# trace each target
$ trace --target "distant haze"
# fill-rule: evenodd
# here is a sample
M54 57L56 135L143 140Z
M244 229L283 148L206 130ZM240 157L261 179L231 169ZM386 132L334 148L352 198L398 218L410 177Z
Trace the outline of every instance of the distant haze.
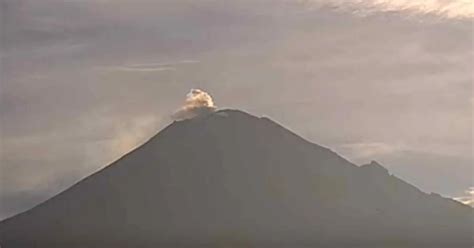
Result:
M472 116L473 112L473 3L469 1L382 1L330 1L244 0L238 1L114 0L0 0L1 51L0 112L0 218L4 218L37 204L111 162L150 137L171 121L190 89L201 89L211 94L218 106L242 109L254 114L268 116L308 139L333 149L355 163L362 164L374 159L380 161L394 174L428 192L433 191L468 202L473 184Z

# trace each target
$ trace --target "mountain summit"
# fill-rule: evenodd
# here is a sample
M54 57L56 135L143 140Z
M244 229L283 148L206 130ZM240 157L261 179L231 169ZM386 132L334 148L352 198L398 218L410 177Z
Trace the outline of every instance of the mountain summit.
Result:
M2 248L45 247L173 247L289 247L306 246L313 247L396 246L441 247L472 246L474 216L472 208L435 194L427 194L392 175L381 165L375 162L359 167L328 149L307 141L267 118L259 118L238 110L221 110L190 119L174 122L144 144L105 168L34 208L0 223L0 244Z

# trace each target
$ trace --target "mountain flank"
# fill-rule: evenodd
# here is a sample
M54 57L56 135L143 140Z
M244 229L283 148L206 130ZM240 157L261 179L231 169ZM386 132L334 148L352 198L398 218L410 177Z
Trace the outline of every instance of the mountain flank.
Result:
M289 247L469 247L473 245L473 229L474 213L473 208L435 194L427 194L391 174L381 165L374 161L367 165L357 166L330 150L302 138L269 119L256 117L238 110L221 110L191 119L173 122L144 144L103 169L79 182L68 189L26 212L0 222L0 244L2 248L49 247Z

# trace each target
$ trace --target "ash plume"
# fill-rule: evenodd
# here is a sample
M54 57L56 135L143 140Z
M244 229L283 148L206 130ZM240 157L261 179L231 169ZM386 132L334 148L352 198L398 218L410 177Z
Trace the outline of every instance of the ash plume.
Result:
M176 111L171 116L173 120L181 120L190 119L195 117L199 115L213 112L217 109L212 98L210 94L200 89L191 89L191 91L186 95L186 99L182 107L181 107Z

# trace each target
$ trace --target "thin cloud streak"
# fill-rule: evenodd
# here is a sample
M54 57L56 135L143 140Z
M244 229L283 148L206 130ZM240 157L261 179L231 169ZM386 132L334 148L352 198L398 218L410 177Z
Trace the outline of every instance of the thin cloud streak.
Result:
M171 67L179 65L188 64L193 64L200 63L200 61L196 60L180 60L182 61L173 62L169 62L165 63L161 62L140 63L128 65L127 67L136 68L141 68L160 67Z
M180 60L182 61L163 63L159 62L143 63L132 64L119 66L115 66L102 68L102 69L107 70L116 71L139 72L149 72L172 71L176 71L178 66L188 64L196 64L201 62L197 60Z
M177 69L173 67L155 67L145 68L127 67L113 67L111 68L106 68L109 70L118 71L137 72L152 72L159 71L174 71Z
M469 0L387 0L303 0L299 2L312 8L317 7L329 7L338 10L350 12L360 15L371 15L379 12L392 13L396 12L405 13L409 15L434 15L446 18L457 19L474 18L474 2Z

